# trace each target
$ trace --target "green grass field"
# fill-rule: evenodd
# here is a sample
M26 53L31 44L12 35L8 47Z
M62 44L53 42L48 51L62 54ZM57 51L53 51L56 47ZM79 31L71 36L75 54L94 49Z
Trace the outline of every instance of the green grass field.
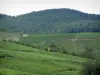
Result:
M20 41L21 42L29 44L33 45L31 44L36 45L37 44L38 45L42 48L47 46L52 43L54 43L60 46L61 47L65 48L68 52L74 52L79 53L83 51L83 49L84 51L86 47L91 48L96 50L100 50L100 33L70 33L66 34L50 34L44 35L46 34L43 35L39 34L41 35L37 34L30 35L26 38L24 38L22 37Z
M82 68L83 63L87 61L89 59L80 57L61 53L59 52L48 52L44 50L40 49L38 49L30 47L24 45L18 44L11 42L4 41L0 41L0 75L80 75L80 71L81 71L83 67ZM68 34L53 34L41 35L37 34L33 35L30 35L26 38L21 37L20 42L22 42L32 44L41 44L45 41L46 42L42 45L40 46L45 46L51 43L54 43L66 48L69 52L73 51L77 52L81 52L84 48L85 47L90 47L96 50L98 50L100 49L99 44L100 46L100 33L70 33Z
M4 58L0 58L0 71L1 75L67 75L65 74L70 75L68 74L72 75L75 74L73 75L78 75L78 73L82 67L82 63L86 61L87 59L75 56L60 54L62 53L56 53L43 51L36 49L32 48L17 44L8 42L0 42L0 52L1 52L7 55L9 55Z

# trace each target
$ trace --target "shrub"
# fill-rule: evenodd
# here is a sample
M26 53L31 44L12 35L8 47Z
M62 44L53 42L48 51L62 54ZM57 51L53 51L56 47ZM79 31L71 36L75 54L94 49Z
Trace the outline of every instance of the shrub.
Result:
M4 72L0 71L0 75L3 75L3 73Z
M75 71L75 69L73 68L68 68L68 71Z
M62 50L62 53L67 54L68 54L68 51L66 50Z
M83 74L81 75L100 75L100 62L98 61L90 61L88 62L83 65L83 69L81 73Z
M74 52L72 52L71 55L75 56L79 56Z
M48 46L48 51L55 52L57 52L58 48L57 50L57 45L56 45L53 43Z
M43 48L46 50L44 51L48 51L48 48L47 47Z
M95 57L95 50L91 48L86 47L84 51L81 56L87 58L89 58L94 59Z

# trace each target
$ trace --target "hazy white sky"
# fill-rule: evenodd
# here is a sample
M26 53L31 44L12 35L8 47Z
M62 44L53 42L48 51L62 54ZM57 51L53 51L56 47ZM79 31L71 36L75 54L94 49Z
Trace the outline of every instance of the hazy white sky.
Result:
M42 10L46 9L59 8L67 8L76 9L84 12L91 13L100 14L100 0L0 0L0 13L11 15L13 16L16 15L28 13L34 11Z

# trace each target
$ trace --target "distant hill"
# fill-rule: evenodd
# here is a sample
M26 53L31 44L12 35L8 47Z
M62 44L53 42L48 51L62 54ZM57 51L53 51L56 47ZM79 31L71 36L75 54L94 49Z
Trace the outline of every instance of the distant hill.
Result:
M29 13L17 16L18 17L13 17L1 14L0 15L0 30L2 30L14 32L32 33L47 33L45 34L50 33L68 33L85 32L100 32L100 15L93 14L83 13L83 12L71 9L67 9L63 8L64 9L52 9L40 11L34 12Z

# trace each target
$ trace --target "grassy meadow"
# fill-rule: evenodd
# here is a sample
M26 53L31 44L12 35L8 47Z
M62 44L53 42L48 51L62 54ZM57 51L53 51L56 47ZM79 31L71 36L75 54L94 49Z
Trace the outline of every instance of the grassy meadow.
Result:
M63 48L70 53L74 52L79 53L83 51L87 48L91 48L95 50L99 50L100 48L100 33L69 33L67 34L46 34L40 35L42 34L37 34L29 35L27 38L23 37L21 38L20 42L24 44L28 44L28 45L32 46L36 45L34 46L39 46L39 48L46 49L44 48L53 43L59 47Z
M0 75L81 75L80 72L83 68L83 66L82 65L90 58L86 58L72 55L72 54L65 54L61 52L52 52L43 50L50 44L53 43L57 45L59 47L64 47L60 49L66 49L69 53L73 52L78 53L79 53L83 52L87 47L93 49L99 53L100 47L100 33L69 33L67 34L31 34L26 37L21 36L19 41L16 43L17 42L4 41L0 41ZM37 45L40 47L31 47L32 45L37 46ZM29 45L26 45L27 44ZM99 56L98 57L99 59Z

